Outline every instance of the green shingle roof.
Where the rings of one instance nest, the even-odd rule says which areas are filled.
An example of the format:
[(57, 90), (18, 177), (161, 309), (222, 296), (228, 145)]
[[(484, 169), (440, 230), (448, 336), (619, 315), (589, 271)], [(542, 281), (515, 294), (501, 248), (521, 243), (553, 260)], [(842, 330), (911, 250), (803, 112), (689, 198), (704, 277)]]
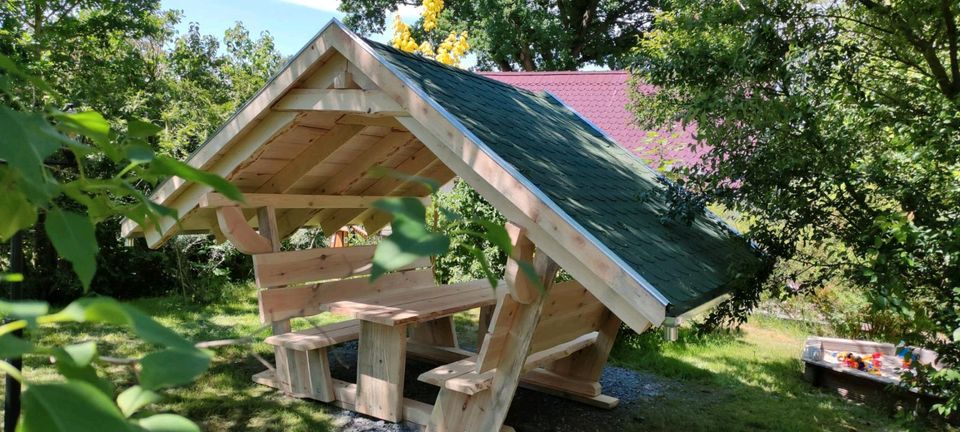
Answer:
[(724, 293), (729, 285), (734, 264), (753, 257), (746, 245), (721, 223), (709, 217), (699, 215), (691, 225), (662, 218), (668, 208), (664, 198), (654, 191), (663, 188), (656, 173), (558, 100), (545, 93), (534, 93), (366, 40), (373, 50), (453, 116), (486, 146), (523, 176), (580, 225), (631, 267), (669, 302), (668, 315), (675, 316), (701, 305)]

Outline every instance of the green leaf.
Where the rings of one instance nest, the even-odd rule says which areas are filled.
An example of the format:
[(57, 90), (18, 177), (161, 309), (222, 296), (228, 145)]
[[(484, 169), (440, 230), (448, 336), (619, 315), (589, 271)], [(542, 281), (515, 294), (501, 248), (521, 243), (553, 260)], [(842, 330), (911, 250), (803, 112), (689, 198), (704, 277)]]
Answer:
[(138, 420), (138, 425), (144, 429), (151, 432), (199, 432), (200, 428), (190, 420), (181, 416), (173, 414), (158, 414)]
[(22, 357), (22, 355), (33, 352), (34, 348), (33, 344), (11, 334), (0, 335), (0, 358), (7, 358)]
[(525, 261), (521, 260), (516, 262), (519, 268), (526, 276), (529, 280), (533, 282), (541, 293), (545, 293), (546, 288), (541, 281), (540, 277), (537, 273), (532, 263)]
[(98, 357), (96, 343), (91, 341), (78, 344), (68, 345), (61, 348), (56, 348), (51, 352), (56, 360), (56, 365), (58, 372), (69, 380), (86, 382), (96, 387), (105, 394), (112, 395), (115, 389), (112, 384), (99, 376), (92, 363)]
[(494, 245), (502, 250), (509, 256), (512, 252), (512, 243), (504, 225), (485, 220), (476, 220), (475, 222), (485, 228), (484, 238)]
[(444, 254), (449, 249), (450, 241), (448, 236), (438, 233), (430, 232), (425, 222), (426, 209), (421, 201), (415, 198), (404, 197), (381, 199), (374, 203), (374, 207), (392, 215), (392, 234), (379, 243), (376, 250), (372, 261), (371, 280), (375, 280), (386, 273), (411, 263), (419, 257)]
[(46, 302), (36, 301), (8, 301), (0, 300), (0, 316), (16, 319), (33, 319), (39, 316), (47, 314), (50, 308)]
[(96, 239), (94, 227), (89, 218), (76, 213), (59, 209), (54, 209), (48, 212), (45, 226), (47, 235), (51, 241), (59, 255), (71, 263), (85, 290), (89, 288), (96, 269), (96, 255), (99, 250)]
[(157, 155), (151, 163), (150, 168), (154, 173), (162, 175), (176, 176), (188, 181), (192, 181), (213, 187), (216, 191), (235, 201), (243, 202), (243, 195), (236, 186), (219, 176), (199, 170), (184, 163), (169, 157)]
[(109, 123), (99, 112), (93, 111), (86, 111), (77, 113), (70, 113), (54, 112), (53, 117), (58, 120), (60, 129), (69, 132), (80, 134), (89, 138), (101, 148), (109, 145), (110, 139), (110, 127)]
[(149, 147), (141, 145), (130, 145), (127, 150), (127, 157), (131, 162), (140, 163), (146, 163), (152, 161), (154, 157), (154, 151)]
[(90, 384), (74, 381), (68, 381), (64, 383), (44, 384), (31, 384), (24, 392), (22, 397), (23, 403), (22, 423), (20, 432), (124, 432), (133, 430), (111, 398)]
[(35, 113), (27, 113), (14, 111), (5, 106), (0, 106), (0, 141), (0, 160), (5, 160), (24, 180), (20, 185), (28, 191), (28, 196), (35, 204), (45, 204), (53, 196), (53, 192), (47, 185), (53, 181), (46, 172), (44, 165), (45, 160), (59, 148), (61, 143), (60, 139), (65, 140), (43, 117)]
[(194, 349), (171, 348), (149, 354), (139, 361), (142, 368), (140, 375), (140, 382), (143, 387), (150, 390), (181, 385), (189, 383), (208, 369), (210, 362), (210, 355), (200, 350)]
[(0, 282), (5, 282), (16, 283), (23, 282), (24, 278), (22, 273), (0, 273)]
[(135, 385), (120, 393), (117, 398), (117, 403), (124, 415), (129, 417), (140, 409), (145, 406), (162, 400), (162, 396), (152, 391), (145, 389), (138, 385)]
[(15, 180), (16, 174), (13, 170), (2, 169), (0, 172), (2, 179), (0, 179), (0, 242), (7, 240), (20, 230), (32, 226), (36, 221), (37, 217), (37, 213), (34, 205), (28, 201)]
[(127, 122), (127, 131), (129, 136), (136, 138), (146, 138), (155, 135), (162, 130), (162, 128), (147, 121), (136, 119), (129, 119)]

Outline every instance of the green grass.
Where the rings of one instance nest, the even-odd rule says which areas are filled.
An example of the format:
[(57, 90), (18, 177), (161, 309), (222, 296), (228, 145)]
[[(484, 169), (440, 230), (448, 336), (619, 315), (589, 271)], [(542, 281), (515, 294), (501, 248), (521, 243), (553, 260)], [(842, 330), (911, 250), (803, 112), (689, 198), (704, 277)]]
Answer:
[(651, 403), (640, 406), (634, 415), (638, 420), (633, 430), (656, 431), (700, 430), (841, 431), (921, 430), (925, 427), (906, 419), (897, 419), (873, 407), (856, 404), (815, 388), (803, 380), (800, 353), (803, 341), (809, 333), (806, 328), (770, 319), (754, 319), (739, 331), (698, 337), (689, 329), (681, 329), (681, 337), (677, 342), (663, 343), (658, 334), (647, 334), (620, 341), (612, 354), (611, 363), (620, 366), (650, 372), (665, 379), (667, 389)]
[[(616, 365), (651, 372), (663, 391), (639, 403), (626, 404), (609, 414), (631, 418), (630, 430), (659, 431), (714, 430), (773, 430), (777, 431), (844, 430), (882, 431), (919, 429), (910, 422), (895, 420), (877, 410), (845, 401), (812, 388), (802, 379), (798, 356), (805, 330), (771, 321), (750, 323), (742, 333), (696, 338), (686, 331), (678, 343), (661, 344), (657, 333), (618, 343), (611, 360)], [(233, 346), (219, 349), (211, 370), (190, 386), (167, 392), (168, 398), (153, 411), (179, 413), (197, 421), (205, 431), (275, 430), (292, 431), (338, 430), (327, 405), (283, 397), (272, 389), (253, 384), (249, 377), (265, 368), (250, 355), (250, 349), (272, 360), (272, 349), (260, 342), (251, 346)], [(239, 287), (214, 305), (198, 305), (177, 297), (138, 300), (132, 303), (183, 335), (195, 341), (245, 337), (260, 329), (255, 296), (250, 287)], [(45, 345), (72, 343), (94, 339), (99, 341), (101, 354), (115, 356), (141, 356), (147, 349), (119, 328), (66, 325), (45, 329), (29, 337)], [(44, 381), (58, 379), (45, 358), (27, 358), (25, 374), (31, 380)], [(462, 344), (474, 345), (475, 314), (460, 314), (456, 318)], [(105, 371), (119, 386), (126, 387), (135, 380), (130, 370), (112, 366)], [(320, 315), (313, 323), (333, 321), (336, 317)], [(294, 326), (302, 329), (311, 323), (296, 320)]]

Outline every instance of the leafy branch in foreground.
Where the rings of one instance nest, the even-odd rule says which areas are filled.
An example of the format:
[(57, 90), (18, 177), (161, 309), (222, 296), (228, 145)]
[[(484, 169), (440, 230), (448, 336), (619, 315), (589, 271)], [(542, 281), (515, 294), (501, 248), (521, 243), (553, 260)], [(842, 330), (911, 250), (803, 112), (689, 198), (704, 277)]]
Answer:
[[(205, 184), (235, 200), (243, 200), (239, 190), (225, 180), (153, 151), (148, 141), (160, 128), (141, 119), (127, 119), (116, 127), (95, 111), (65, 112), (48, 106), (34, 111), (24, 109), (13, 86), (27, 86), (46, 96), (56, 91), (42, 81), (21, 71), (11, 59), (0, 56), (0, 141), (0, 241), (6, 241), (17, 232), (34, 225), (40, 212), (46, 213), (45, 230), (57, 253), (69, 262), (86, 291), (96, 271), (97, 240), (94, 234), (95, 225), (109, 218), (126, 217), (144, 226), (165, 217), (177, 218), (177, 211), (151, 202), (140, 188), (142, 181), (152, 185), (169, 176)], [(78, 299), (59, 312), (50, 313), (46, 302), (0, 302), (0, 313), (8, 322), (0, 327), (0, 357), (12, 358), (38, 354), (50, 358), (64, 381), (51, 383), (31, 383), (11, 364), (0, 360), (0, 370), (24, 384), (23, 413), (19, 429), (25, 431), (199, 431), (194, 422), (174, 414), (145, 414), (140, 409), (161, 399), (160, 390), (189, 383), (208, 369), (212, 356), (136, 309), (106, 297)], [(34, 330), (41, 326), (68, 322), (123, 326), (158, 349), (132, 362), (139, 383), (118, 393), (111, 382), (101, 377), (94, 365), (103, 359), (94, 340), (55, 347), (41, 347), (13, 334), (19, 330)], [(2, 273), (3, 282), (18, 283), (24, 275)], [(107, 174), (93, 177), (93, 171)]]

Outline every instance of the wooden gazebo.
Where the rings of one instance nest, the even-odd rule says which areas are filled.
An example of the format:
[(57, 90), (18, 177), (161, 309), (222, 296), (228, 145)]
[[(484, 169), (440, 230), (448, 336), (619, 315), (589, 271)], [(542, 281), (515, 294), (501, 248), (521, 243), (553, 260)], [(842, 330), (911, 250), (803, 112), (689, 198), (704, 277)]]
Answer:
[[(182, 221), (167, 220), (142, 228), (127, 220), (122, 228), (126, 237), (143, 236), (152, 248), (178, 233), (211, 232), (253, 257), (262, 321), (273, 324), (274, 334), (266, 340), (276, 347), (276, 368), (254, 375), (254, 380), (298, 397), (317, 399), (389, 421), (407, 420), (437, 431), (500, 430), (518, 385), (603, 407), (615, 407), (616, 399), (603, 395), (598, 381), (621, 322), (640, 332), (719, 297), (729, 287), (731, 264), (751, 254), (719, 221), (703, 215), (689, 225), (662, 219), (665, 208), (658, 176), (552, 95), (525, 91), (358, 37), (337, 21), (332, 21), (190, 158), (190, 165), (227, 178), (245, 192), (246, 202), (240, 205), (212, 192), (209, 187), (172, 178), (157, 189), (151, 199), (178, 210)], [(501, 286), (493, 290), (486, 280), (436, 286), (427, 258), (369, 283), (373, 246), (280, 251), (280, 241), (301, 227), (318, 226), (330, 234), (349, 224), (362, 225), (371, 235), (388, 226), (390, 217), (371, 208), (371, 203), (384, 196), (428, 197), (430, 190), (401, 176), (373, 177), (367, 174), (374, 166), (443, 183), (460, 176), (509, 219), (508, 229), (515, 247)], [(434, 360), (442, 365), (420, 376), (421, 380), (441, 387), (434, 406), (402, 397), (406, 355)], [(480, 306), (484, 333), (478, 354), (458, 348), (451, 314)], [(348, 340), (359, 340), (356, 384), (330, 377), (327, 348)], [(346, 322), (295, 332), (290, 330), (290, 319), (329, 311), (346, 316)], [(533, 262), (540, 284), (529, 281), (514, 260)], [(553, 284), (558, 268), (562, 268), (575, 280)]]

